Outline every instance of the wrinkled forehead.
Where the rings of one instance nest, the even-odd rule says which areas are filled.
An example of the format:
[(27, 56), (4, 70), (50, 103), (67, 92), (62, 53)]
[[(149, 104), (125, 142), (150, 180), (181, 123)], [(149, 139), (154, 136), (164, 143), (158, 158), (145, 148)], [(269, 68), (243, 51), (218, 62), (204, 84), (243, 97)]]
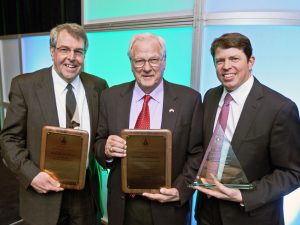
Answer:
[(150, 56), (148, 55), (155, 56), (162, 56), (162, 47), (159, 42), (155, 39), (151, 38), (147, 38), (149, 39), (136, 40), (133, 45), (132, 48), (132, 55), (133, 57), (137, 57), (143, 55), (145, 55)]

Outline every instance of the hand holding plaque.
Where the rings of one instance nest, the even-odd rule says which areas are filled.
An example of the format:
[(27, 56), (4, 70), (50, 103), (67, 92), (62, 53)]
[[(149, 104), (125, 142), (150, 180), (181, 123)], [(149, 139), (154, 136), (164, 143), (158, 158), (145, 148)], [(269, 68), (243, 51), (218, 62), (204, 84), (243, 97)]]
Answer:
[[(249, 183), (247, 178), (234, 152), (230, 142), (227, 138), (221, 126), (217, 125), (213, 135), (211, 139), (202, 162), (199, 169), (195, 182), (188, 186), (202, 186), (206, 188), (216, 188), (210, 175), (212, 174), (224, 185), (230, 188), (244, 189), (248, 190), (253, 189), (253, 185)], [(214, 156), (214, 152), (217, 149), (221, 151), (221, 155), (218, 159)], [(214, 174), (214, 170), (217, 172)]]
[(125, 193), (144, 193), (142, 192), (158, 193), (161, 187), (171, 188), (171, 132), (168, 130), (150, 130), (126, 129), (121, 132), (122, 139), (123, 137), (126, 141), (127, 145), (127, 156), (123, 158), (121, 162), (122, 170), (122, 188)]
[(49, 126), (43, 127), (42, 136), (41, 152), (40, 161), (40, 169), (49, 174), (53, 178), (59, 181), (62, 188), (69, 189), (75, 189), (80, 190), (84, 188), (85, 182), (86, 168), (88, 145), (88, 134), (86, 131), (75, 129), (69, 129), (57, 127)]

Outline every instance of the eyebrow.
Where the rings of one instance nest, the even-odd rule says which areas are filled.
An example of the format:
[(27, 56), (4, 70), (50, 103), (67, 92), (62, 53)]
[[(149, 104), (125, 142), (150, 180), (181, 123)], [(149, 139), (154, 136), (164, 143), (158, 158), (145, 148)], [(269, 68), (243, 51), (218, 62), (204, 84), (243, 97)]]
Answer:
[(72, 48), (68, 46), (64, 45), (60, 45), (62, 46), (59, 46), (59, 48), (67, 48), (75, 50), (84, 50), (84, 47), (80, 48)]

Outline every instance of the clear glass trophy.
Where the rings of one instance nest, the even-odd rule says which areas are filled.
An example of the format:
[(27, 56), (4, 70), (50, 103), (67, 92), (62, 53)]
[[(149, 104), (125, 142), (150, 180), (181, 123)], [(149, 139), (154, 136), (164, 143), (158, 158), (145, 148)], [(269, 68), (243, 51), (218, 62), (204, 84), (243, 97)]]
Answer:
[[(204, 157), (199, 168), (195, 182), (189, 185), (190, 187), (197, 186), (202, 186), (206, 188), (216, 188), (211, 175), (212, 174), (224, 185), (230, 188), (233, 188), (249, 190), (253, 189), (253, 185), (249, 183), (247, 178), (234, 152), (230, 142), (226, 136), (223, 130), (219, 124), (217, 124)], [(215, 151), (220, 150), (222, 152), (216, 157)]]

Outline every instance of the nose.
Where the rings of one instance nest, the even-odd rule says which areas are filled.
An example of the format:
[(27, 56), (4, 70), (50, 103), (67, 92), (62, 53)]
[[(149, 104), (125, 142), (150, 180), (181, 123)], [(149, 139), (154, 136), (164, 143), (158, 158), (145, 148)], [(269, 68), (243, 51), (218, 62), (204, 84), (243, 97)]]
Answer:
[(152, 69), (152, 68), (149, 62), (147, 61), (146, 61), (143, 67), (143, 70), (146, 71), (151, 71)]
[(75, 54), (74, 50), (71, 50), (68, 55), (68, 59), (73, 60), (75, 59)]
[(230, 60), (226, 59), (224, 62), (223, 69), (227, 69), (226, 70), (230, 68), (231, 66)]

